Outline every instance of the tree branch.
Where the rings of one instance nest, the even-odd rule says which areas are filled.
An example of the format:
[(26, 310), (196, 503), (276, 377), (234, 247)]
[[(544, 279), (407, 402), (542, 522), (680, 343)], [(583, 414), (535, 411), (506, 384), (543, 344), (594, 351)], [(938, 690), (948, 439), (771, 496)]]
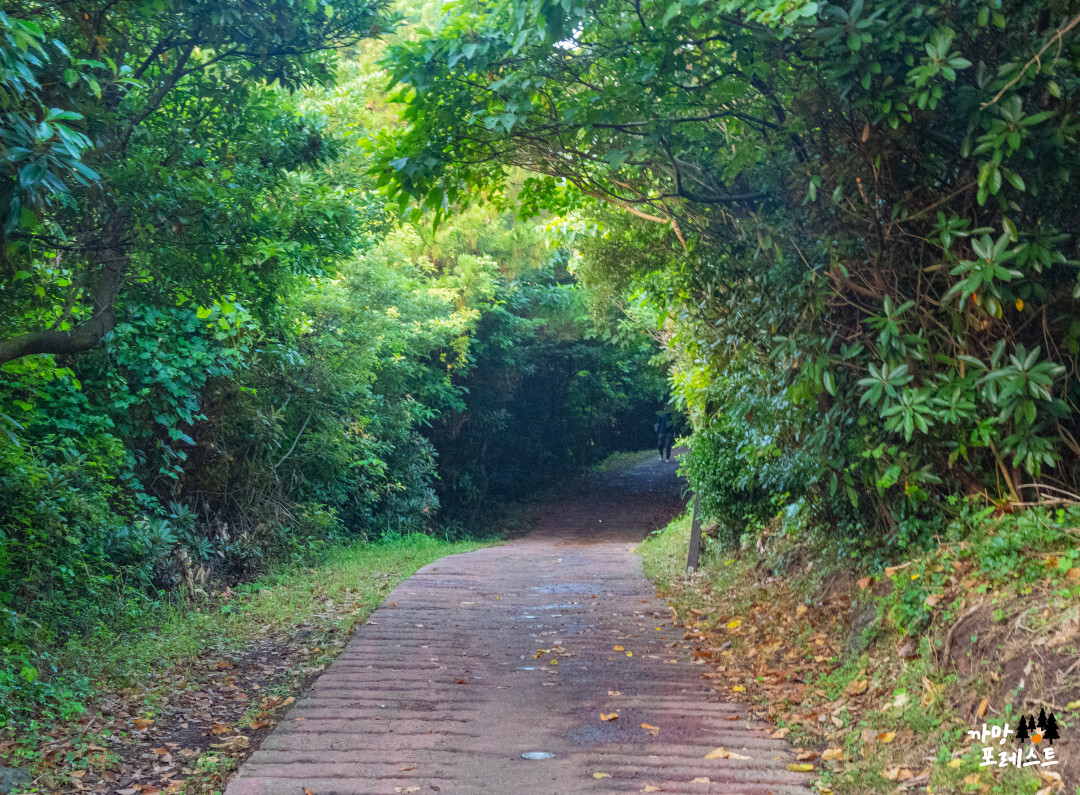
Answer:
[(82, 352), (96, 347), (116, 324), (115, 300), (125, 272), (126, 258), (117, 257), (104, 261), (93, 292), (93, 311), (91, 316), (69, 329), (47, 329), (29, 332), (0, 341), (0, 364), (28, 355), (41, 354), (70, 354)]

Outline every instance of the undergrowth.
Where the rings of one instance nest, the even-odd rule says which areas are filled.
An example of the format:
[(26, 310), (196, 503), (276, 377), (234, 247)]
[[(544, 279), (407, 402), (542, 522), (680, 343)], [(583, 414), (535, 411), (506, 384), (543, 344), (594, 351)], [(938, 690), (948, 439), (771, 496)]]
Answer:
[[(190, 603), (160, 602), (148, 612), (141, 597), (129, 620), (121, 624), (99, 624), (92, 633), (71, 640), (50, 659), (50, 670), (31, 676), (19, 659), (0, 660), (0, 700), (5, 706), (6, 716), (0, 714), (0, 732), (32, 730), (52, 721), (71, 719), (83, 713), (95, 696), (105, 689), (117, 690), (143, 681), (157, 671), (197, 659), (210, 648), (219, 653), (242, 648), (255, 639), (269, 634), (286, 634), (337, 603), (332, 622), (340, 631), (365, 618), (388, 590), (422, 566), (445, 555), (473, 550), (484, 544), (474, 541), (449, 541), (422, 534), (390, 535), (376, 542), (332, 547), (316, 560), (303, 564), (283, 565), (259, 579)], [(341, 604), (349, 605), (348, 611), (340, 611)]]
[[(935, 545), (893, 566), (866, 567), (838, 554), (825, 533), (774, 521), (754, 543), (730, 544), (706, 535), (700, 571), (687, 574), (686, 557), (690, 520), (684, 515), (640, 546), (647, 574), (671, 600), (695, 645), (714, 664), (713, 685), (727, 697), (749, 700), (780, 725), (777, 735), (792, 741), (801, 760), (815, 765), (819, 791), (857, 795), (903, 791), (942, 793), (1031, 793), (1080, 792), (1073, 735), (1080, 721), (1080, 583), (1076, 539), (1080, 510), (1037, 508), (1007, 515), (966, 505)], [(1060, 765), (1023, 769), (982, 766), (981, 743), (968, 739), (967, 730), (1007, 723), (1015, 730), (1018, 714), (1037, 714), (1042, 709), (1056, 714), (1061, 736), (1054, 746)]]

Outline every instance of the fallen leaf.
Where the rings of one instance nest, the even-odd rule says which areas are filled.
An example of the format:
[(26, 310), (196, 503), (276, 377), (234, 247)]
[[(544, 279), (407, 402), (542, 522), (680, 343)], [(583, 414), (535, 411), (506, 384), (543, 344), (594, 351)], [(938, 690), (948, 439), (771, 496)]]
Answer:
[(871, 577), (864, 577), (857, 580), (857, 585), (860, 590), (866, 590), (870, 585), (871, 581)]
[(790, 727), (784, 727), (777, 730), (770, 735), (771, 739), (784, 739), (790, 731)]
[(896, 732), (889, 732), (879, 733), (876, 737), (877, 740), (882, 743), (885, 744), (891, 743), (896, 737)]
[(591, 775), (594, 779), (598, 779), (611, 778), (611, 774), (606, 773), (602, 772), (595, 772)]
[(809, 763), (789, 763), (786, 767), (787, 770), (791, 772), (810, 772), (814, 770), (814, 765)]
[(648, 731), (659, 731), (659, 727), (646, 723), (642, 723), (640, 727)]
[(311, 790), (305, 787), (301, 787), (303, 795), (315, 795), (315, 793)]
[(710, 784), (712, 780), (708, 777), (697, 777), (690, 780), (689, 784)]
[(745, 692), (745, 687), (741, 685), (735, 685), (731, 688), (733, 692), (739, 692), (737, 693)]
[(801, 604), (796, 607), (796, 618), (802, 617), (809, 609), (804, 605)]
[(141, 718), (137, 718), (133, 720), (133, 724), (137, 730), (141, 731), (146, 729), (155, 722), (151, 719)]
[(933, 607), (937, 605), (940, 601), (942, 597), (942, 594), (930, 594), (925, 598), (924, 603), (927, 607)]
[(1080, 700), (1070, 702), (1066, 705), (1065, 710), (1069, 711), (1077, 709), (1080, 709)]
[(740, 627), (742, 622), (741, 619), (736, 618), (727, 623), (727, 628), (730, 630), (736, 630)]
[(989, 706), (989, 702), (988, 698), (983, 698), (980, 702), (977, 708), (976, 713), (976, 717), (982, 719), (986, 714), (987, 710)]
[(605, 713), (601, 712), (601, 720), (605, 722), (609, 722), (617, 720), (619, 716), (617, 712)]
[(624, 651), (625, 650), (623, 646), (619, 645), (615, 645), (614, 647), (613, 645), (613, 651), (620, 652)]
[(417, 765), (408, 765), (410, 766), (405, 766), (399, 769), (402, 771), (405, 772), (411, 771), (417, 769)]
[(891, 781), (905, 781), (914, 777), (913, 771), (905, 767), (891, 767), (883, 771), (880, 775)]
[(615, 690), (609, 690), (608, 693), (609, 696), (619, 696), (621, 695), (621, 691)]
[(456, 679), (455, 678), (454, 683), (460, 685), (466, 685), (468, 684), (468, 680), (464, 679)]
[(704, 756), (707, 759), (725, 759), (748, 760), (753, 759), (751, 757), (739, 754), (731, 751), (723, 747), (718, 747)]
[(844, 755), (844, 750), (839, 747), (831, 747), (822, 752), (821, 757), (823, 761), (833, 761), (843, 759)]
[(216, 723), (211, 725), (211, 729), (210, 730), (212, 735), (219, 735), (224, 734), (230, 731), (230, 728), (224, 724)]
[(627, 651), (626, 654), (627, 657), (633, 657), (633, 652), (631, 651)]
[(234, 751), (248, 748), (250, 744), (249, 738), (240, 735), (231, 737), (220, 743), (211, 744), (212, 748)]
[(1040, 769), (1039, 772), (1040, 777), (1045, 781), (1055, 786), (1062, 784), (1063, 780), (1061, 775), (1055, 772)]
[(861, 680), (854, 680), (848, 683), (848, 684), (845, 688), (845, 692), (850, 695), (858, 695), (864, 693), (868, 688), (869, 682), (865, 679)]

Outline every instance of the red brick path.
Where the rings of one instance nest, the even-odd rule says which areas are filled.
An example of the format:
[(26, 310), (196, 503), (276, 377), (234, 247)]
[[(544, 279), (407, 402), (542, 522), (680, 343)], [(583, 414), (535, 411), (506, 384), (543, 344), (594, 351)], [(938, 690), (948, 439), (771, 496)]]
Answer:
[[(633, 545), (683, 507), (673, 464), (650, 461), (598, 480), (591, 489), (550, 508), (523, 540), (436, 561), (394, 590), (331, 667), (296, 704), (229, 785), (226, 795), (366, 793), (535, 793), (636, 792), (754, 794), (808, 793), (806, 776), (785, 770), (792, 757), (786, 743), (769, 739), (770, 725), (754, 719), (742, 705), (717, 701), (667, 610), (644, 576)], [(749, 760), (703, 758), (718, 745), (745, 756)], [(529, 750), (555, 753), (552, 759), (528, 762), (520, 756)], [(601, 721), (601, 714), (618, 713), (617, 720)]]

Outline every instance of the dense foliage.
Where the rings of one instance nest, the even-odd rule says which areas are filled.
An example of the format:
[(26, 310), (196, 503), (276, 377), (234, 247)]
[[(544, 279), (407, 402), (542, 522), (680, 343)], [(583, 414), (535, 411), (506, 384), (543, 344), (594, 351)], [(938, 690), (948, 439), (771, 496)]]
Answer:
[(558, 236), (490, 208), (455, 215), (437, 230), (400, 219), (368, 176), (370, 135), (398, 123), (379, 95), (387, 79), (372, 63), (376, 45), (361, 41), (391, 30), (396, 20), (379, 2), (190, 3), (156, 0), (73, 6), (61, 3), (8, 3), (0, 18), (0, 510), (0, 716), (43, 703), (61, 711), (79, 703), (57, 672), (66, 642), (108, 627), (131, 625), (161, 601), (199, 599), (212, 587), (250, 577), (274, 560), (309, 554), (330, 542), (415, 532), (477, 532), (470, 520), (505, 499), (521, 497), (616, 448), (642, 446), (663, 382), (648, 339), (608, 345), (618, 321), (592, 322)]
[(758, 521), (784, 503), (802, 500), (818, 523), (879, 549), (882, 540), (903, 544), (945, 529), (954, 496), (978, 496), (1002, 506), (1075, 495), (1080, 479), (1078, 264), (1077, 157), (1080, 50), (1078, 3), (1025, 0), (929, 0), (925, 2), (773, 0), (575, 0), (544, 2), (463, 0), (421, 38), (396, 45), (389, 57), (410, 126), (383, 141), (381, 173), (403, 205), (414, 199), (440, 214), (482, 192), (498, 193), (515, 166), (533, 173), (520, 197), (523, 212), (552, 209), (598, 231), (581, 246), (586, 283), (635, 292), (665, 319), (678, 392), (697, 428), (688, 474), (713, 511), (734, 522)]

